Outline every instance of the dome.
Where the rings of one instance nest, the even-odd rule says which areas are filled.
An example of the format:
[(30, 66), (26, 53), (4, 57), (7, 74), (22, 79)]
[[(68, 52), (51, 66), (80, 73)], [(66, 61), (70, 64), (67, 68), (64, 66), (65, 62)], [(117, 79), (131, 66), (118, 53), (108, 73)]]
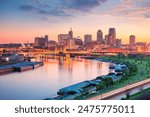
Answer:
[(115, 68), (115, 72), (122, 72), (122, 68), (120, 66), (116, 66)]

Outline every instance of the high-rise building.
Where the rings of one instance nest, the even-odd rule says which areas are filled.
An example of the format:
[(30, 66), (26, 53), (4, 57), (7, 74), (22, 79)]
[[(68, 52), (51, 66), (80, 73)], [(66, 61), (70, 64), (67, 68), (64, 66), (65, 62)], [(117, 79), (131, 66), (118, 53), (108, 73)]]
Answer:
[(48, 35), (45, 35), (45, 37), (35, 37), (35, 46), (37, 47), (44, 48), (48, 46)]
[(107, 45), (113, 46), (114, 45), (113, 38), (111, 35), (108, 35)]
[(44, 37), (48, 42), (48, 35), (45, 35)]
[(105, 42), (108, 46), (109, 44), (108, 35), (105, 35)]
[(92, 42), (92, 35), (88, 34), (87, 34), (85, 35), (84, 36), (84, 44), (91, 42)]
[(131, 35), (129, 39), (129, 43), (131, 46), (135, 45), (136, 41), (135, 43), (136, 39), (135, 41), (135, 36), (133, 35)]
[(79, 38), (74, 38), (76, 46), (77, 45), (82, 46), (83, 45), (83, 41)]
[(73, 39), (73, 32), (71, 27), (70, 30), (68, 34), (59, 34), (58, 37), (58, 44), (61, 45), (67, 45), (70, 41), (70, 39)]
[(116, 39), (116, 46), (119, 47), (121, 46), (122, 42), (122, 40), (120, 39)]
[(45, 46), (48, 47), (48, 35), (46, 35), (44, 36), (45, 42)]
[(109, 40), (108, 38), (109, 42), (109, 46), (110, 45), (114, 46), (116, 41), (116, 32), (115, 28), (109, 28), (109, 32), (108, 36)]
[(104, 42), (103, 41), (103, 32), (100, 30), (98, 30), (97, 33), (97, 41), (100, 43)]
[(70, 35), (68, 34), (59, 34), (58, 37), (58, 44), (61, 45), (67, 45), (67, 41), (70, 39)]
[(73, 32), (71, 27), (69, 33), (70, 39), (73, 39)]

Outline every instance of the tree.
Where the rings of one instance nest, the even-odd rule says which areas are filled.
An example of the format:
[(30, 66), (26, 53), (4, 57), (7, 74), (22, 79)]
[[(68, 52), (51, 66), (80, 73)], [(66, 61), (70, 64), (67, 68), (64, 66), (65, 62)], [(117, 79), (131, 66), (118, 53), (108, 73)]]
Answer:
[(122, 71), (123, 73), (123, 78), (122, 79), (124, 80), (128, 79), (130, 74), (129, 75), (129, 70), (124, 70)]
[(102, 81), (105, 87), (108, 87), (114, 84), (113, 79), (110, 77), (105, 77), (107, 78), (103, 78)]
[(98, 90), (96, 91), (104, 89), (105, 87), (103, 82), (100, 83), (100, 84), (96, 86), (96, 90)]

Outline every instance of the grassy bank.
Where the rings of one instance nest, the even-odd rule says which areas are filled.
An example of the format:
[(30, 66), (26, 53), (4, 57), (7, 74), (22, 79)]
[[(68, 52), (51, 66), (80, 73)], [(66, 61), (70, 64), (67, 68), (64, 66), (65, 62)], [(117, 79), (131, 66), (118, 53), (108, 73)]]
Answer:
[(134, 56), (108, 56), (100, 57), (100, 59), (101, 59), (117, 63), (129, 64), (131, 66), (129, 70), (130, 70), (130, 74), (121, 80), (117, 82), (113, 85), (107, 88), (100, 90), (93, 94), (91, 94), (77, 98), (80, 99), (85, 99), (96, 96), (101, 94), (106, 93), (111, 91), (122, 87), (128, 85), (126, 84), (131, 84), (136, 82), (141, 81), (145, 79), (150, 78), (150, 57), (149, 57), (142, 55), (136, 55)]

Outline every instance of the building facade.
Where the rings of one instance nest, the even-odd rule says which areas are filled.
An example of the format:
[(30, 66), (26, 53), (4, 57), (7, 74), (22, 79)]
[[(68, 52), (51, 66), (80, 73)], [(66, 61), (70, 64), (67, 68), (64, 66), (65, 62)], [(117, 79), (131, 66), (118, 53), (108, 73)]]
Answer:
[(103, 42), (103, 32), (100, 30), (98, 30), (97, 33), (97, 40), (101, 45)]
[(115, 28), (109, 28), (108, 39), (109, 42), (108, 43), (109, 45), (114, 46), (116, 43), (115, 44), (116, 40), (116, 32)]
[(69, 34), (59, 34), (58, 37), (58, 44), (61, 45), (68, 45), (66, 44), (70, 43), (70, 39), (73, 39), (73, 32), (71, 28), (69, 32), (67, 33)]
[(92, 42), (92, 35), (88, 34), (84, 35), (84, 44)]
[(48, 45), (48, 35), (43, 36), (45, 37), (35, 37), (35, 47), (44, 48), (46, 48)]
[(133, 35), (132, 34), (129, 38), (129, 45), (131, 46), (135, 45), (136, 41), (135, 43), (135, 36)]

